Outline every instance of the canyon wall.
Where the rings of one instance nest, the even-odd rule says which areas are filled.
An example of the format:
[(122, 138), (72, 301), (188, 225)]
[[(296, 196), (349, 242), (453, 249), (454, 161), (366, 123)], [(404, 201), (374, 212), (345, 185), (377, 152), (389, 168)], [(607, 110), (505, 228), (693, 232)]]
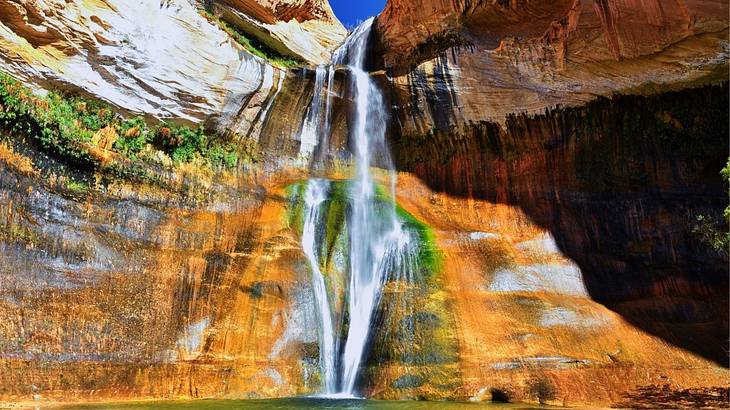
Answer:
[[(391, 0), (374, 24), (369, 63), (392, 108), (389, 137), (399, 172), (397, 203), (431, 232), (441, 257), (438, 273), (406, 289), (387, 283), (359, 385), (364, 396), (386, 399), (517, 400), (572, 405), (724, 405), (727, 394), (727, 254), (710, 243), (707, 229), (722, 229), (728, 190), (718, 174), (727, 160), (728, 4), (721, 1), (433, 1)], [(106, 101), (125, 115), (142, 115), (151, 121), (204, 126), (240, 153), (235, 166), (227, 169), (163, 160), (132, 162), (154, 179), (79, 166), (19, 132), (2, 131), (0, 149), (0, 309), (7, 320), (0, 327), (0, 401), (36, 403), (138, 399), (241, 398), (279, 397), (319, 392), (321, 385), (316, 311), (310, 273), (292, 222), (291, 186), (312, 175), (340, 179), (351, 176), (348, 130), (353, 114), (347, 69), (333, 70), (333, 83), (317, 91), (313, 64), (325, 63), (346, 34), (326, 1), (114, 1), (41, 2), (0, 0), (0, 68), (42, 95), (49, 89)], [(332, 135), (316, 151), (326, 168), (301, 155), (301, 129), (318, 91), (329, 99)], [(246, 34), (276, 53), (259, 57), (236, 37)], [(296, 58), (300, 67), (282, 68), (278, 58)], [(104, 157), (119, 157), (109, 146), (99, 148)]]
[(652, 92), (679, 88), (727, 78), (728, 32), (728, 4), (722, 1), (575, 1), (516, 1), (416, 2), (402, 0), (389, 2), (382, 14), (377, 17), (370, 62), (374, 69), (385, 69), (390, 77), (398, 126), (407, 131), (427, 132), (433, 126), (444, 132), (451, 126), (476, 121), (504, 122), (507, 114), (523, 112), (534, 114), (555, 106), (581, 105), (600, 95), (606, 96), (618, 92)]
[(329, 62), (334, 49), (342, 43), (347, 35), (347, 31), (334, 14), (328, 2), (324, 0), (275, 0), (271, 1), (243, 0), (208, 1), (210, 8), (238, 26), (244, 28), (258, 40), (282, 54), (292, 56), (316, 64), (325, 64)]
[[(148, 1), (132, 4), (126, 1), (64, 2), (3, 1), (0, 5), (0, 67), (9, 74), (39, 88), (65, 89), (102, 99), (132, 114), (140, 114), (154, 119), (205, 125), (225, 133), (232, 129), (253, 127), (252, 122), (276, 91), (279, 79), (288, 75), (286, 71), (251, 53), (213, 21), (202, 15), (203, 6), (186, 0), (164, 2)], [(268, 6), (279, 12), (267, 19), (268, 24), (290, 24), (280, 31), (275, 26), (269, 27), (269, 38), (275, 34), (303, 42), (298, 47), (317, 51), (316, 55), (300, 55), (305, 61), (328, 62), (331, 51), (344, 39), (346, 32), (325, 3), (310, 4), (312, 10), (302, 9), (308, 17), (301, 24), (313, 24), (312, 34), (299, 28), (298, 15), (285, 12), (287, 4), (273, 4)], [(303, 81), (294, 80), (295, 85), (285, 84), (285, 90), (304, 86)], [(245, 4), (232, 4), (227, 8), (237, 12), (236, 6), (246, 10)], [(299, 114), (306, 109), (306, 103), (301, 103)], [(269, 21), (277, 16), (287, 21)]]
[[(727, 84), (727, 4), (723, 2), (480, 1), (423, 3), (391, 0), (377, 20), (369, 61), (389, 93), (393, 111), (391, 141), (398, 168), (424, 183), (418, 204), (404, 192), (401, 199), (408, 210), (445, 231), (441, 246), (447, 254), (443, 280), (455, 317), (462, 393), (530, 397), (547, 385), (559, 402), (579, 401), (588, 379), (601, 375), (601, 394), (590, 388), (595, 401), (630, 407), (672, 405), (664, 399), (678, 391), (699, 407), (703, 395), (694, 382), (726, 390), (727, 383), (715, 377), (727, 373), (727, 250), (713, 242), (714, 232), (726, 232), (727, 186), (719, 174), (728, 159)], [(394, 372), (371, 380), (416, 380), (415, 396), (438, 397), (446, 384), (433, 364), (418, 366), (404, 362), (391, 366)], [(559, 314), (565, 321), (545, 319), (532, 329), (535, 318), (550, 316), (551, 295), (575, 294), (570, 283), (577, 271), (583, 288), (575, 299), (560, 295), (559, 300), (589, 300), (585, 318), (573, 313)], [(652, 344), (637, 341), (647, 335), (673, 352), (666, 365), (639, 352)], [(604, 314), (591, 309), (597, 302), (641, 338), (608, 327)], [(517, 239), (535, 227), (541, 233), (526, 242), (541, 244), (538, 251)], [(673, 355), (689, 352), (704, 364), (683, 363)], [(399, 396), (382, 383), (372, 383), (373, 391)], [(568, 261), (545, 264), (551, 249)], [(642, 378), (630, 373), (638, 369), (663, 375)], [(633, 339), (640, 345), (623, 360)], [(581, 327), (580, 336), (572, 339), (570, 328)], [(659, 385), (667, 388), (665, 394), (653, 394)], [(472, 306), (487, 306), (474, 316)], [(667, 375), (669, 367), (684, 374)], [(542, 313), (530, 310), (542, 305)]]

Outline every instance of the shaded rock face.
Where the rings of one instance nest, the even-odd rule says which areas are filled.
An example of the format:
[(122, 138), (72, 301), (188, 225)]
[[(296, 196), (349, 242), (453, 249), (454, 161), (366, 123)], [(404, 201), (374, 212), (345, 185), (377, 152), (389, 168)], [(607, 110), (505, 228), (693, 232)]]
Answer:
[[(536, 219), (522, 206), (432, 190), (421, 176), (401, 172), (397, 188), (399, 205), (433, 229), (438, 248), (443, 254), (443, 267), (435, 282), (430, 296), (421, 295), (417, 304), (408, 304), (388, 293), (384, 296), (383, 309), (390, 319), (383, 322), (392, 325), (395, 317), (399, 326), (377, 328), (390, 341), (382, 346), (376, 337), (373, 347), (382, 351), (371, 356), (367, 379), (363, 381), (368, 393), (383, 398), (403, 398), (477, 400), (545, 401), (562, 406), (607, 406), (621, 403), (629, 408), (650, 400), (677, 403), (683, 392), (694, 391), (698, 397), (705, 393), (709, 402), (722, 401), (727, 384), (728, 370), (650, 334), (593, 299), (591, 267), (583, 266), (563, 251), (560, 238), (536, 223)], [(400, 350), (400, 342), (405, 335), (409, 348)], [(674, 323), (675, 331), (681, 331), (686, 322)], [(696, 322), (693, 335), (700, 334), (700, 324)]]
[(550, 111), (537, 117), (510, 116), (504, 129), (490, 122), (475, 123), (447, 133), (433, 132), (426, 135), (399, 135), (394, 142), (395, 155), (402, 169), (410, 170), (435, 190), (469, 198), (477, 198), (521, 207), (529, 218), (552, 233), (560, 250), (580, 266), (585, 286), (592, 299), (614, 310), (629, 322), (672, 343), (726, 365), (727, 302), (727, 255), (702, 241), (697, 231), (697, 216), (705, 215), (723, 226), (721, 213), (727, 203), (727, 193), (718, 173), (727, 159), (727, 84), (645, 97), (630, 96), (602, 99), (580, 108)]

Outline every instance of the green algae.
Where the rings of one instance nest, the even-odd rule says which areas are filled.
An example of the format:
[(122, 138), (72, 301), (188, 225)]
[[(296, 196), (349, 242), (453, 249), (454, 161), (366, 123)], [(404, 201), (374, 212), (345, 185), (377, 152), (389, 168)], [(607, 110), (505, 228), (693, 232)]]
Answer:
[[(425, 278), (429, 278), (439, 273), (443, 267), (443, 255), (438, 249), (436, 242), (436, 237), (431, 227), (418, 219), (406, 210), (396, 202), (395, 205), (395, 212), (399, 219), (406, 229), (416, 234), (419, 242), (419, 254), (418, 259), (421, 272)], [(386, 190), (382, 186), (378, 186), (376, 190), (376, 199), (383, 202), (393, 203), (393, 199)]]
[[(327, 200), (322, 205), (322, 213), (324, 217), (324, 243), (322, 247), (324, 253), (320, 255), (323, 272), (327, 272), (337, 250), (342, 248), (346, 243), (347, 218), (351, 205), (351, 181), (331, 181)], [(443, 256), (436, 246), (436, 238), (431, 227), (418, 219), (402, 207), (396, 203), (395, 210), (398, 219), (406, 230), (415, 234), (418, 241), (418, 265), (421, 275), (425, 278), (429, 278), (439, 273), (443, 266)], [(290, 202), (287, 209), (286, 218), (288, 227), (301, 236), (303, 228), (305, 207), (304, 198), (307, 182), (301, 181), (290, 185), (284, 190)], [(386, 218), (385, 211), (393, 204), (393, 200), (384, 187), (377, 185), (376, 190), (377, 209), (382, 210), (381, 215)], [(346, 256), (350, 250), (344, 250)]]

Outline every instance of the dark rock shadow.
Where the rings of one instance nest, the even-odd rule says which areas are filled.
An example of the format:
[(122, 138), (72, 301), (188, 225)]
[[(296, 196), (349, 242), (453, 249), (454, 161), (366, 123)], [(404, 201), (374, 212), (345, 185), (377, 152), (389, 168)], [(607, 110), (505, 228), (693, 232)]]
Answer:
[(728, 203), (728, 190), (719, 173), (728, 160), (728, 83), (649, 96), (619, 96), (599, 99), (579, 108), (555, 109), (534, 117), (521, 115), (508, 118), (506, 130), (491, 122), (470, 123), (462, 128), (444, 131), (434, 128), (426, 134), (406, 135), (394, 129), (391, 144), (399, 169), (412, 172), (435, 190), (458, 196), (476, 198), (520, 207), (532, 220), (552, 233), (563, 253), (580, 265), (590, 297), (621, 315), (633, 325), (668, 342), (728, 367), (728, 252), (712, 247), (713, 234), (728, 231), (721, 214)]

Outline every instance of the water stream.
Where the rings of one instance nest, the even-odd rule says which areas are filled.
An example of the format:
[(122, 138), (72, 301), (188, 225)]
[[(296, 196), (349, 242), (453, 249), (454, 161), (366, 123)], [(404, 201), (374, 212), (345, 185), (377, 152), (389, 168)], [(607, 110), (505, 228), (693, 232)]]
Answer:
[[(331, 305), (326, 292), (325, 279), (320, 269), (318, 231), (322, 225), (320, 210), (327, 198), (328, 182), (320, 179), (309, 180), (306, 191), (302, 245), (311, 267), (320, 324), (320, 363), (324, 381), (324, 395), (328, 397), (354, 397), (358, 375), (366, 355), (373, 318), (377, 310), (383, 285), (388, 277), (402, 278), (411, 276), (416, 267), (416, 244), (411, 233), (404, 229), (397, 215), (394, 200), (383, 200), (383, 194), (379, 198), (371, 167), (376, 165), (385, 170), (390, 179), (390, 198), (395, 198), (395, 175), (385, 139), (387, 112), (382, 94), (368, 73), (363, 70), (368, 38), (373, 20), (369, 19), (357, 28), (334, 56), (334, 64), (347, 67), (350, 73), (355, 115), (350, 128), (355, 174), (349, 185), (349, 209), (347, 225), (349, 236), (349, 276), (346, 297), (349, 321), (346, 335), (341, 336), (339, 330), (334, 328)], [(324, 114), (326, 124), (320, 126), (318, 122), (324, 78), (328, 76), (327, 93), (331, 92), (334, 68), (317, 67), (315, 93), (302, 132), (302, 151), (306, 141), (309, 152), (316, 141), (326, 141), (327, 135), (317, 139), (317, 132), (330, 130), (330, 112)], [(342, 350), (336, 347), (341, 345), (338, 337), (344, 337)], [(330, 110), (329, 93), (325, 107)]]

